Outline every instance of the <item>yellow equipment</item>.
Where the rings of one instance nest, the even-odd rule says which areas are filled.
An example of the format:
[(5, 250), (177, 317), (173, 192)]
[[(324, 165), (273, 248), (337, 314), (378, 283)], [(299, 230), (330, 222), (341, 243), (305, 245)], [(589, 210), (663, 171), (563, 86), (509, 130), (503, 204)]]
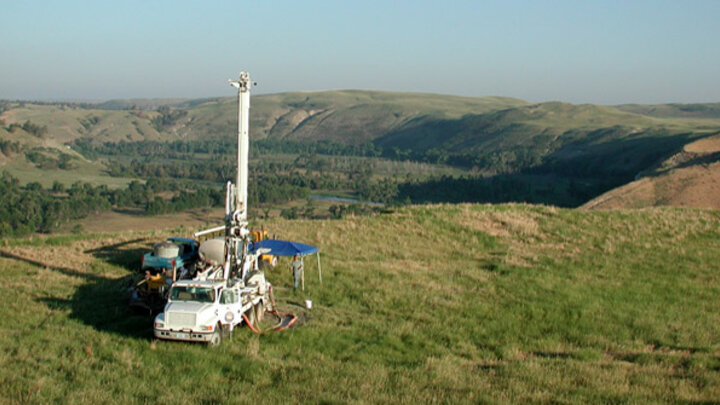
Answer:
[[(260, 268), (272, 268), (276, 266), (277, 262), (277, 257), (273, 255), (268, 254), (264, 254), (260, 256), (258, 264)], [(251, 237), (253, 243), (258, 242), (269, 239), (268, 232), (262, 226), (260, 230), (252, 229), (250, 233)]]
[(147, 280), (148, 288), (151, 290), (158, 290), (166, 284), (166, 277), (161, 274), (155, 274), (157, 275), (152, 275), (148, 276)]

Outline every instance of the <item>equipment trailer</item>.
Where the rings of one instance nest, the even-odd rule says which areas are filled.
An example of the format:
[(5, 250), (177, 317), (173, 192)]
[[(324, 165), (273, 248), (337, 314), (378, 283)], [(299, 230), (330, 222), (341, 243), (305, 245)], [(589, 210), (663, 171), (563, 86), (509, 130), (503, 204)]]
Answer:
[(246, 321), (252, 327), (262, 319), (266, 309), (272, 303), (270, 295), (271, 285), (266, 281), (264, 273), (258, 270), (258, 257), (266, 252), (249, 252), (248, 247), (251, 241), (247, 218), (247, 201), (249, 137), (250, 78), (248, 72), (241, 72), (238, 81), (229, 81), (232, 86), (238, 88), (238, 132), (237, 177), (235, 185), (228, 181), (226, 189), (225, 225), (196, 233), (195, 237), (225, 230), (224, 237), (205, 241), (200, 245), (199, 252), (200, 260), (198, 274), (193, 280), (181, 280), (174, 283), (170, 289), (169, 298), (163, 312), (157, 315), (154, 324), (154, 336), (160, 339), (206, 342), (211, 345), (218, 345), (237, 326)]

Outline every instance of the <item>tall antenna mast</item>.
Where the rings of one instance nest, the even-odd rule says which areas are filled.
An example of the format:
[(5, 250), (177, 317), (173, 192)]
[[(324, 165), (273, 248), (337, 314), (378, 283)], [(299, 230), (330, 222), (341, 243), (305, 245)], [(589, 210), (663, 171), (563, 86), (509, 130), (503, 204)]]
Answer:
[(250, 92), (251, 84), (250, 77), (248, 72), (241, 72), (238, 81), (229, 80), (230, 84), (234, 87), (238, 88), (238, 123), (237, 136), (238, 140), (237, 163), (237, 174), (235, 200), (235, 211), (236, 219), (240, 222), (247, 222), (248, 175), (249, 135), (249, 122)]
[[(250, 233), (248, 227), (248, 202), (249, 124), (250, 92), (251, 82), (249, 73), (241, 72), (238, 80), (229, 80), (230, 85), (238, 89), (237, 164), (237, 177), (235, 185), (228, 181), (226, 185), (225, 216), (225, 226), (218, 227), (195, 233), (195, 237), (225, 230), (222, 276), (224, 280), (230, 282), (230, 278), (241, 277), (243, 281), (255, 264), (255, 255), (249, 254)], [(212, 252), (215, 247), (208, 247), (208, 252)]]
[(223, 278), (227, 281), (232, 274), (239, 274), (243, 279), (250, 269), (251, 265), (247, 250), (249, 232), (247, 218), (248, 187), (249, 123), (250, 91), (251, 84), (249, 73), (241, 72), (237, 81), (229, 80), (230, 85), (238, 89), (238, 122), (237, 141), (238, 145), (237, 158), (237, 179), (234, 186), (228, 181), (226, 193), (226, 227), (225, 255), (226, 259), (223, 268)]

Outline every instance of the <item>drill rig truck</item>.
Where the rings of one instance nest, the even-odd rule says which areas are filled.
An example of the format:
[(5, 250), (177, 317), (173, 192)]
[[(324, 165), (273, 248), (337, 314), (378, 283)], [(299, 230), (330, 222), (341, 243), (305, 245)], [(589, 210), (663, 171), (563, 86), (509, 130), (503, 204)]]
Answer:
[(258, 258), (267, 252), (250, 252), (248, 248), (251, 240), (247, 217), (248, 209), (248, 195), (249, 115), (251, 82), (248, 72), (241, 72), (238, 81), (230, 80), (230, 84), (238, 90), (238, 130), (237, 177), (235, 185), (228, 181), (226, 186), (225, 225), (196, 233), (195, 237), (224, 231), (224, 237), (207, 240), (200, 245), (197, 275), (193, 280), (179, 280), (172, 285), (163, 312), (157, 315), (154, 322), (154, 336), (160, 339), (203, 342), (214, 346), (220, 344), (224, 337), (229, 336), (233, 329), (243, 323), (258, 323), (271, 304), (271, 286), (258, 266)]

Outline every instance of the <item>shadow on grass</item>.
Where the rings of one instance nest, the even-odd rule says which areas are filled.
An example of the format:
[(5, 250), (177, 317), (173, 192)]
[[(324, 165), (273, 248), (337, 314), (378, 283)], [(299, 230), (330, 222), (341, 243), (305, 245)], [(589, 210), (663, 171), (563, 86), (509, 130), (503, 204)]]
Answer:
[[(84, 253), (90, 254), (99, 259), (109, 264), (122, 267), (133, 272), (138, 272), (140, 268), (142, 255), (153, 249), (152, 245), (147, 242), (148, 238), (139, 238), (135, 239), (84, 251)], [(127, 247), (140, 242), (146, 242), (140, 247)]]
[(50, 269), (58, 272), (67, 276), (82, 278), (89, 281), (97, 280), (104, 277), (93, 274), (89, 274), (72, 268), (47, 264), (35, 259), (26, 257), (0, 249), (0, 256), (11, 259), (20, 261), (39, 267)]
[(130, 275), (116, 279), (101, 277), (97, 277), (78, 287), (72, 297), (68, 299), (53, 297), (38, 298), (51, 308), (70, 310), (70, 319), (75, 319), (99, 331), (111, 333), (126, 337), (147, 340), (152, 339), (152, 318), (147, 315), (143, 316), (135, 314), (128, 306), (129, 294), (128, 288), (133, 281)]
[[(2, 250), (0, 250), (0, 256), (23, 262), (68, 276), (83, 279), (84, 283), (77, 288), (71, 298), (66, 299), (50, 296), (36, 298), (52, 309), (69, 310), (71, 319), (75, 319), (99, 331), (112, 333), (127, 337), (148, 340), (152, 338), (152, 318), (148, 316), (140, 316), (133, 313), (129, 307), (129, 289), (135, 281), (132, 274), (117, 278), (113, 278), (68, 267), (51, 264)], [(130, 241), (102, 247), (88, 252), (111, 264), (121, 266), (131, 271), (141, 249), (122, 249), (130, 244), (144, 240), (142, 238)]]
[(137, 208), (115, 208), (111, 210), (116, 213), (127, 215), (135, 216), (139, 217), (143, 216), (147, 216), (144, 210), (145, 209)]
[(536, 351), (531, 353), (537, 357), (548, 359), (565, 359), (572, 358), (572, 354), (570, 353), (563, 352), (547, 351)]
[[(142, 255), (152, 249), (152, 245), (147, 242), (148, 238), (138, 238), (130, 240), (98, 247), (84, 252), (110, 265), (122, 267), (132, 273), (120, 278), (113, 278), (101, 277), (85, 284), (78, 288), (72, 299), (66, 301), (54, 299), (47, 304), (65, 305), (71, 309), (71, 316), (98, 330), (140, 339), (152, 339), (152, 317), (147, 315), (139, 315), (129, 308), (130, 289), (139, 279), (140, 268)], [(137, 243), (143, 243), (138, 248)]]

